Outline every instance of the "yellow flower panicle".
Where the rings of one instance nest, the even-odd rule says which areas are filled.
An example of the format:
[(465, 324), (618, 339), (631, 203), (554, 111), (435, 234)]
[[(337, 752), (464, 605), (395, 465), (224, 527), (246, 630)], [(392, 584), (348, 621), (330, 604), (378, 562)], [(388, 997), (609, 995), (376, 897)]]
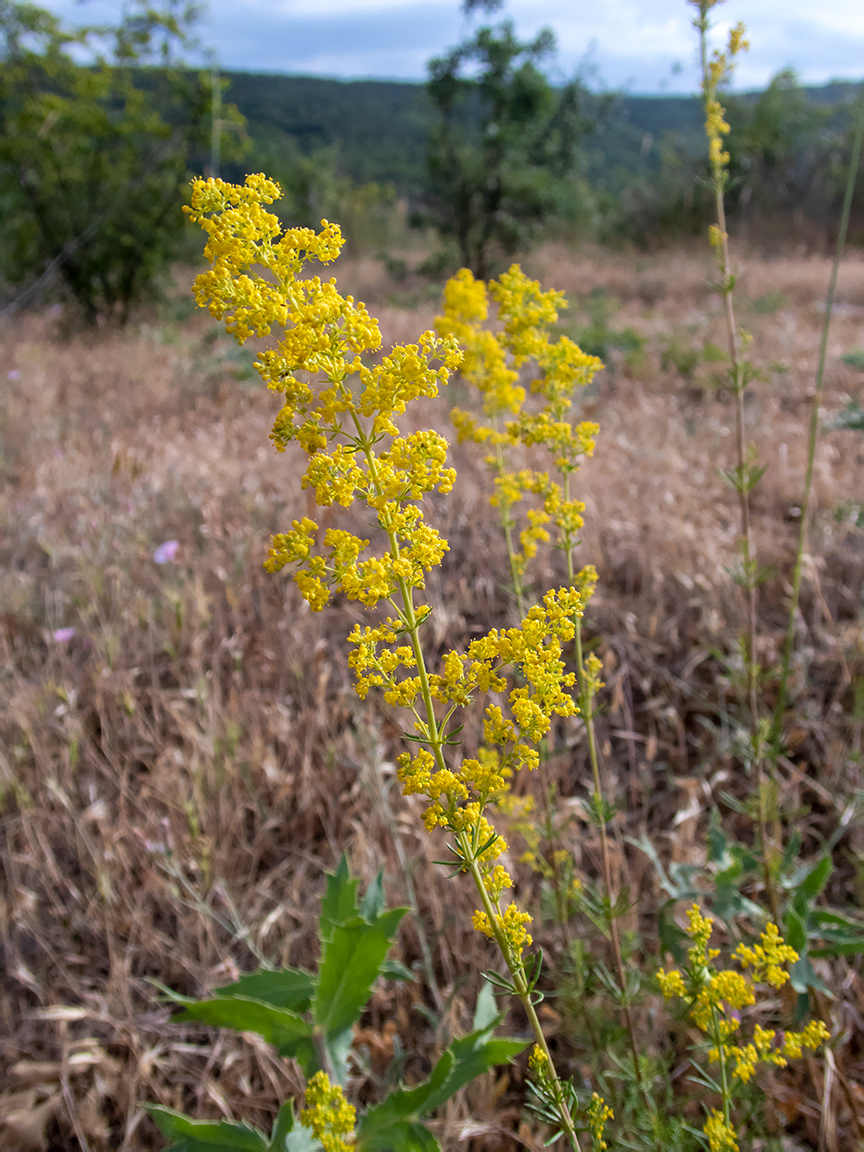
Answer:
[[(565, 672), (561, 646), (571, 640), (583, 600), (576, 587), (552, 591), (514, 628), (495, 630), (462, 651), (447, 652), (437, 673), (428, 674), (418, 632), (431, 610), (413, 597), (446, 554), (448, 543), (423, 518), (423, 501), (431, 492), (449, 493), (456, 475), (447, 463), (447, 441), (432, 429), (403, 434), (396, 422), (411, 402), (434, 396), (462, 361), (465, 374), (483, 391), (487, 418), (518, 418), (526, 395), (517, 367), (534, 356), (545, 375), (531, 386), (544, 396), (558, 396), (576, 380), (587, 382), (595, 364), (569, 342), (550, 343), (547, 332), (564, 300), (559, 293), (545, 293), (515, 267), (490, 290), (505, 328), (501, 340), (481, 327), (488, 315), (490, 292), (465, 271), (447, 286), (444, 318), (414, 344), (400, 345), (372, 360), (382, 344), (378, 324), (361, 303), (339, 293), (334, 280), (324, 281), (306, 266), (332, 263), (343, 245), (339, 228), (324, 221), (321, 230), (283, 227), (268, 207), (281, 195), (277, 184), (259, 173), (238, 186), (219, 180), (194, 180), (188, 215), (205, 229), (210, 269), (195, 279), (194, 294), (241, 344), (253, 336), (271, 340), (254, 361), (259, 375), (283, 400), (270, 436), (277, 451), (295, 444), (306, 459), (301, 484), (322, 508), (363, 508), (364, 531), (361, 536), (336, 523), (325, 529), (307, 515), (273, 537), (264, 568), (273, 573), (290, 566), (298, 589), (313, 611), (324, 609), (335, 591), (371, 609), (386, 601), (392, 613), (350, 632), (350, 662), (360, 698), (378, 689), (388, 703), (414, 715), (415, 752), (398, 757), (398, 777), (405, 793), (426, 797), (426, 828), (446, 827), (452, 834), (461, 868), (473, 871), (483, 903), (475, 922), (501, 944), (515, 972), (530, 941), (528, 915), (502, 899), (512, 880), (499, 859), (508, 848), (484, 813), (514, 770), (539, 764), (537, 744), (549, 730), (553, 717), (574, 715), (573, 676)], [(485, 746), (475, 758), (450, 755), (452, 715), (486, 691), (501, 695), (485, 710)], [(547, 538), (546, 523), (556, 515), (580, 524), (581, 507), (562, 500), (530, 474), (516, 484), (542, 494), (546, 509), (534, 509), (521, 540), (527, 555)], [(551, 436), (562, 451), (586, 454), (593, 448), (594, 425), (564, 434), (559, 409), (552, 409), (549, 424), (531, 424), (536, 442)], [(311, 1120), (330, 1098), (325, 1084), (307, 1109)], [(464, 435), (481, 435), (466, 416)], [(443, 704), (444, 720), (436, 718), (435, 700)], [(507, 428), (498, 438), (510, 439), (518, 433)]]
[(300, 1116), (300, 1123), (311, 1131), (327, 1152), (351, 1152), (354, 1146), (354, 1132), (356, 1121), (356, 1110), (345, 1098), (343, 1090), (339, 1085), (332, 1085), (328, 1077), (322, 1070), (310, 1077), (305, 1090), (305, 1107)]
[(709, 1152), (738, 1152), (739, 1144), (734, 1130), (728, 1125), (722, 1112), (716, 1109), (711, 1111), (704, 1125), (703, 1131), (708, 1140)]
[[(452, 409), (451, 417), (459, 439), (485, 444), (494, 450), (486, 459), (496, 478), (492, 500), (508, 533), (512, 573), (518, 596), (523, 588), (526, 570), (539, 545), (550, 541), (550, 526), (557, 530), (557, 546), (568, 550), (575, 546), (585, 505), (569, 497), (547, 472), (510, 469), (507, 455), (518, 446), (547, 449), (562, 477), (571, 474), (593, 453), (599, 425), (592, 422), (572, 423), (571, 410), (575, 389), (589, 383), (603, 362), (584, 353), (565, 335), (553, 340), (549, 332), (567, 303), (564, 293), (542, 290), (538, 282), (527, 278), (517, 264), (486, 288), (464, 268), (445, 286), (443, 314), (436, 319), (436, 331), (442, 336), (456, 336), (466, 351), (461, 374), (480, 394), (487, 423), (460, 409)], [(509, 534), (515, 507), (529, 494), (539, 497), (540, 508), (526, 508), (525, 525), (518, 533), (518, 547)], [(540, 400), (540, 408), (526, 409), (526, 389), (520, 385), (520, 373), (532, 361), (536, 369), (529, 391)], [(494, 332), (487, 327), (490, 296), (496, 305), (502, 330)]]
[[(402, 587), (423, 588), (428, 570), (440, 563), (448, 547), (414, 503), (431, 491), (450, 492), (456, 473), (446, 465), (447, 442), (432, 430), (401, 436), (394, 420), (412, 400), (435, 395), (462, 358), (454, 340), (424, 333), (416, 344), (397, 346), (370, 367), (361, 357), (381, 347), (380, 330), (364, 305), (340, 294), (334, 282), (299, 275), (308, 262), (332, 263), (343, 245), (339, 228), (324, 221), (320, 232), (302, 228), (282, 230), (279, 219), (265, 208), (281, 194), (277, 185), (262, 175), (249, 175), (242, 187), (219, 180), (194, 180), (189, 215), (208, 232), (205, 253), (213, 266), (195, 279), (194, 294), (241, 344), (252, 335), (263, 337), (279, 331), (276, 348), (260, 352), (254, 366), (270, 388), (283, 394), (283, 403), (270, 436), (279, 451), (295, 440), (308, 458), (301, 486), (313, 489), (317, 505), (349, 508), (358, 498), (370, 506), (392, 543), (382, 554), (367, 554), (369, 542), (343, 531), (329, 530), (318, 548), (318, 526), (308, 518), (293, 523), (291, 531), (275, 536), (265, 567), (270, 571), (296, 565), (295, 581), (313, 611), (325, 607), (333, 587), (370, 608)], [(365, 420), (370, 443), (384, 445), (376, 450), (359, 451), (358, 429)]]
[[(731, 76), (734, 69), (736, 57), (749, 49), (744, 24), (739, 22), (730, 30), (725, 51), (715, 51), (705, 64), (702, 86), (702, 93), (705, 112), (705, 132), (709, 146), (709, 157), (715, 182), (721, 187), (725, 184), (730, 156), (724, 148), (724, 138), (730, 133), (730, 127), (725, 118), (725, 111), (718, 98), (719, 89)], [(689, 0), (698, 9), (699, 14), (693, 22), (704, 36), (709, 28), (708, 12), (720, 0)], [(723, 233), (715, 227), (711, 233), (712, 246), (718, 247)]]
[(593, 1093), (586, 1110), (587, 1126), (592, 1135), (594, 1148), (599, 1152), (606, 1149), (608, 1145), (603, 1136), (607, 1121), (614, 1118), (614, 1114), (612, 1108), (608, 1106), (599, 1094)]
[[(720, 950), (710, 948), (709, 943), (713, 930), (713, 920), (694, 905), (687, 912), (687, 933), (691, 941), (685, 970), (659, 970), (656, 977), (665, 998), (679, 1000), (687, 1004), (689, 1017), (710, 1040), (709, 1059), (724, 1066), (724, 1083), (729, 1083), (731, 1093), (737, 1084), (749, 1083), (760, 1063), (782, 1067), (791, 1059), (799, 1057), (804, 1049), (814, 1050), (829, 1038), (829, 1033), (822, 1021), (812, 1021), (800, 1032), (786, 1032), (778, 1044), (776, 1031), (754, 1024), (751, 1040), (735, 1043), (744, 1022), (742, 1011), (759, 1005), (759, 984), (775, 989), (783, 986), (790, 978), (785, 966), (798, 960), (797, 952), (784, 942), (775, 924), (769, 922), (756, 945), (739, 945), (732, 954), (740, 969), (717, 969), (713, 964)], [(711, 1111), (703, 1127), (711, 1149), (721, 1152), (738, 1148), (737, 1137), (725, 1118), (726, 1113)]]

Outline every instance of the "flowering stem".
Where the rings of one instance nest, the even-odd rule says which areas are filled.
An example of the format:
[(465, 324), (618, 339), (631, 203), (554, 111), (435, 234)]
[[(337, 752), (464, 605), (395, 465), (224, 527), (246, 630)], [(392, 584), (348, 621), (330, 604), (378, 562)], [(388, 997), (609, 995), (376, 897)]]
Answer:
[[(457, 838), (462, 858), (469, 867), (495, 940), (511, 974), (516, 993), (526, 1013), (537, 1043), (548, 1059), (549, 1078), (556, 1095), (561, 1123), (575, 1152), (581, 1152), (578, 1136), (533, 1003), (521, 962), (516, 963), (496, 919), (496, 912), (484, 883), (474, 847), (465, 833), (459, 833)], [(403, 577), (398, 577), (398, 585), (402, 608), (401, 612), (417, 666), (426, 730), (426, 742), (431, 749), (439, 770), (447, 769), (442, 747), (443, 738), (437, 722), (425, 659), (419, 634), (420, 625), (413, 602), (413, 590)], [(356, 414), (352, 412), (358, 446), (364, 455), (376, 493), (381, 491), (372, 444)], [(400, 552), (396, 534), (384, 524), (394, 559), (398, 560)]]
[(771, 755), (774, 762), (779, 754), (783, 720), (787, 702), (791, 657), (794, 645), (795, 629), (807, 542), (814, 465), (819, 429), (819, 413), (822, 397), (828, 339), (835, 297), (840, 261), (844, 250), (864, 131), (864, 95), (859, 100), (858, 118), (848, 172), (840, 224), (827, 295), (810, 417), (807, 460), (797, 548), (793, 576), (789, 615), (777, 701), (773, 718)]
[(731, 1094), (729, 1088), (726, 1056), (723, 1037), (718, 1018), (716, 1006), (712, 1005), (711, 1012), (713, 1031), (713, 1040), (718, 1052), (721, 1080), (721, 1091), (723, 1102), (724, 1118), (727, 1128), (731, 1128)]
[[(728, 156), (722, 149), (722, 133), (730, 131), (722, 120), (723, 110), (716, 101), (717, 85), (723, 74), (715, 71), (716, 60), (709, 64), (707, 41), (709, 28), (708, 11), (712, 5), (705, 0), (698, 0), (699, 15), (694, 22), (699, 34), (703, 102), (706, 116), (706, 132), (710, 142), (716, 225), (716, 232), (712, 231), (712, 241), (720, 274), (719, 290), (722, 297), (730, 367), (730, 375), (735, 401), (735, 430), (737, 465), (732, 477), (739, 501), (741, 521), (742, 583), (745, 590), (747, 619), (744, 646), (747, 697), (753, 734), (759, 837), (766, 896), (776, 920), (778, 904), (773, 875), (774, 845), (769, 837), (763, 740), (757, 736), (759, 725), (757, 642), (757, 602), (758, 566), (752, 531), (749, 492), (761, 474), (755, 472), (745, 444), (745, 422), (744, 397), (749, 380), (741, 356), (733, 300), (735, 277), (732, 271), (726, 225), (724, 190), (726, 184)], [(774, 764), (769, 764), (770, 780), (774, 783)]]
[[(587, 683), (584, 666), (582, 639), (582, 619), (578, 616), (575, 620), (575, 647), (578, 676), (580, 710), (585, 724), (595, 795), (595, 806), (599, 829), (607, 925), (612, 945), (622, 1009), (634, 1064), (635, 1078), (649, 1115), (653, 1114), (654, 1108), (640, 1066), (638, 1042), (627, 993), (625, 969), (614, 907), (611, 863), (606, 825), (605, 800), (599, 764), (593, 712), (593, 694)], [(568, 539), (565, 550), (569, 586), (575, 586), (574, 548)], [(570, 472), (565, 472), (562, 478), (565, 503), (570, 501)]]
[[(457, 835), (462, 860), (470, 863), (469, 867), (495, 940), (511, 974), (516, 993), (526, 1013), (537, 1043), (547, 1058), (550, 1081), (556, 1096), (561, 1124), (574, 1152), (581, 1152), (578, 1136), (534, 1006), (521, 962), (515, 962), (510, 948), (496, 920), (496, 912), (484, 883), (475, 850), (465, 832)], [(426, 730), (426, 742), (431, 749), (439, 770), (447, 769), (442, 747), (443, 739), (437, 722), (425, 659), (419, 634), (420, 625), (413, 602), (413, 590), (403, 577), (398, 577), (398, 586), (402, 607), (401, 612), (417, 666)], [(381, 491), (372, 444), (356, 415), (352, 412), (358, 446), (364, 455), (376, 493)], [(382, 524), (388, 538), (393, 556), (398, 561), (400, 551), (396, 533)]]
[[(569, 951), (569, 934), (567, 928), (567, 906), (560, 871), (557, 836), (555, 832), (550, 800), (550, 790), (553, 786), (550, 780), (545, 759), (540, 760), (541, 788), (546, 837), (549, 849), (552, 880), (558, 914), (559, 926), (564, 953)], [(513, 520), (510, 514), (511, 506), (502, 489), (499, 493), (500, 522), (504, 533), (510, 566), (513, 590), (520, 620), (525, 616), (525, 585), (519, 567), (513, 540)], [(494, 428), (496, 435), (496, 470), (499, 478), (507, 474), (503, 446), (498, 438), (500, 423), (497, 415), (494, 419)], [(547, 744), (549, 756), (554, 752), (553, 733), (551, 727)]]
[(576, 1152), (580, 1152), (580, 1144), (559, 1077), (557, 1072), (533, 1002), (521, 959), (514, 959), (513, 952), (499, 926), (494, 905), (484, 883), (476, 855), (467, 835), (463, 833), (457, 837), (463, 857), (471, 860), (470, 871), (496, 943), (512, 977), (513, 986), (526, 1014), (537, 1045), (546, 1056), (549, 1081), (553, 1088), (559, 1112), (559, 1118), (571, 1146)]
[[(521, 573), (519, 571), (512, 533), (513, 522), (510, 513), (511, 505), (502, 492), (499, 501), (500, 520), (505, 536), (514, 593), (520, 620), (525, 614), (524, 595), (525, 591)], [(505, 474), (506, 468), (501, 442), (496, 439), (496, 470), (500, 478)], [(498, 433), (499, 423), (496, 416), (495, 421), (495, 432)]]

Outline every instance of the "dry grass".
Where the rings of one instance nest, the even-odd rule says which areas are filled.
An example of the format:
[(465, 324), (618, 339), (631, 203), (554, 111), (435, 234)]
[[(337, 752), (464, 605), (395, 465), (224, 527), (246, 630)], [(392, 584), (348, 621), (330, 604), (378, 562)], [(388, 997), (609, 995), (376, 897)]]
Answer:
[[(291, 1067), (253, 1039), (171, 1024), (151, 979), (195, 995), (260, 962), (311, 964), (316, 948), (314, 915), (324, 876), (343, 850), (366, 879), (384, 865), (393, 902), (405, 893), (375, 773), (390, 783), (398, 726), (379, 703), (358, 704), (346, 673), (344, 640), (354, 605), (310, 615), (289, 581), (260, 571), (269, 534), (308, 508), (294, 490), (295, 459), (273, 455), (266, 437), (275, 400), (232, 366), (207, 317), (151, 319), (124, 332), (62, 338), (51, 315), (27, 315), (0, 331), (2, 693), (0, 708), (4, 891), (0, 922), (6, 973), (0, 998), (0, 1143), (4, 1149), (151, 1149), (159, 1143), (137, 1104), (148, 1098), (204, 1115), (234, 1114), (265, 1123), (280, 1097), (299, 1088)], [(628, 365), (619, 354), (582, 410), (603, 425), (596, 457), (579, 477), (587, 509), (582, 559), (598, 564), (602, 584), (588, 624), (606, 664), (607, 693), (599, 730), (610, 791), (623, 801), (616, 856), (650, 948), (658, 891), (645, 858), (622, 839), (648, 833), (667, 858), (701, 862), (708, 811), (748, 786), (734, 752), (736, 693), (717, 651), (732, 656), (741, 620), (740, 593), (728, 574), (738, 533), (734, 498), (716, 474), (731, 463), (732, 402), (701, 364), (684, 378), (662, 350), (722, 342), (718, 301), (706, 289), (707, 259), (678, 253), (651, 258), (549, 249), (528, 262), (544, 282), (577, 294), (603, 287), (621, 303), (613, 327), (633, 326), (648, 342)], [(862, 441), (857, 433), (826, 433), (816, 473), (816, 506), (794, 681), (794, 757), (781, 762), (784, 804), (802, 835), (805, 858), (846, 818), (860, 775), (864, 535), (837, 509), (862, 496)], [(782, 632), (827, 264), (822, 258), (751, 259), (744, 263), (739, 291), (765, 379), (754, 385), (749, 420), (768, 472), (755, 497), (756, 539), (762, 561), (777, 568), (762, 595), (763, 663), (776, 658)], [(487, 949), (469, 926), (470, 894), (429, 862), (442, 851), (420, 834), (415, 808), (390, 794), (449, 1009), (431, 1024), (423, 982), (377, 993), (361, 1038), (376, 1063), (401, 1042), (408, 1078), (424, 1070), (449, 1031), (466, 1026)], [(438, 604), (431, 644), (453, 643), (506, 617), (504, 549), (487, 507), (487, 477), (458, 451), (459, 485), (440, 513), (452, 550), (430, 594)], [(826, 1007), (842, 1038), (827, 1087), (820, 1060), (774, 1082), (772, 1115), (803, 1147), (816, 1147), (823, 1109), (827, 1149), (856, 1136), (850, 1101), (864, 1109), (864, 1000), (858, 960), (851, 958), (819, 968), (837, 995)], [(502, 1072), (453, 1107), (441, 1123), (444, 1148), (515, 1149), (521, 1097), (518, 1071)], [(838, 353), (864, 346), (864, 256), (854, 255), (842, 270), (825, 392), (829, 411), (864, 398), (864, 375), (842, 365)], [(386, 342), (412, 338), (432, 322), (434, 303), (401, 308), (376, 264), (355, 262), (339, 278), (380, 314)], [(575, 819), (565, 835), (583, 873), (597, 874), (595, 836), (580, 816), (587, 778), (579, 733), (571, 733), (572, 754), (557, 761), (559, 783)], [(864, 837), (853, 819), (837, 842), (829, 898), (837, 905), (861, 903)], [(562, 1054), (584, 1051), (579, 1032), (550, 1010)], [(419, 961), (418, 940), (409, 921), (400, 940), (403, 961)], [(176, 560), (158, 567), (153, 550), (169, 538), (180, 542)], [(658, 1026), (654, 1004), (639, 1009), (648, 1047)], [(448, 426), (444, 401), (425, 413), (440, 429)], [(519, 896), (529, 907), (537, 895), (525, 874)], [(52, 636), (63, 627), (77, 630), (66, 643)], [(542, 587), (558, 576), (539, 568)]]

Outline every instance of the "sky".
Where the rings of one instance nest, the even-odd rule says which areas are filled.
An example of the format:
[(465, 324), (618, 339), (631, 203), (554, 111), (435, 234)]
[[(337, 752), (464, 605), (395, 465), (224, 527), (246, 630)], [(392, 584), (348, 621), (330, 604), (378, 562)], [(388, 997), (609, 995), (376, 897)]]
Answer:
[[(460, 14), (458, 0), (210, 0), (200, 31), (201, 41), (215, 50), (223, 68), (336, 77), (423, 80), (427, 59), (457, 43), (471, 27)], [(579, 70), (593, 87), (641, 93), (691, 93), (697, 82), (695, 35), (690, 23), (692, 9), (682, 0), (510, 0), (505, 10), (525, 37), (548, 25), (556, 33), (559, 49), (556, 68), (562, 78)], [(740, 89), (760, 88), (782, 67), (795, 67), (804, 83), (819, 84), (834, 79), (859, 79), (864, 73), (864, 3), (860, 0), (728, 0), (715, 10), (717, 43), (732, 23), (744, 20), (752, 48), (739, 64), (734, 86)], [(41, 0), (42, 5), (71, 20), (93, 22), (117, 17), (123, 0)]]

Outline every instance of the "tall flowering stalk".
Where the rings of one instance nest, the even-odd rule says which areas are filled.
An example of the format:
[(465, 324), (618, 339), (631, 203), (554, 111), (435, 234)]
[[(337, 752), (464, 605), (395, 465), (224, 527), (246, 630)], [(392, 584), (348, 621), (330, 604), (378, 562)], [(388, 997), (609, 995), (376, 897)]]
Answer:
[[(340, 294), (334, 281), (299, 274), (308, 262), (332, 263), (343, 244), (339, 228), (323, 221), (321, 233), (301, 228), (282, 230), (277, 217), (266, 209), (281, 193), (264, 175), (251, 175), (241, 187), (218, 180), (194, 181), (189, 215), (209, 234), (205, 254), (212, 266), (195, 280), (195, 295), (241, 344), (249, 337), (276, 334), (276, 347), (259, 353), (254, 366), (264, 381), (284, 399), (270, 436), (278, 451), (295, 442), (307, 457), (301, 484), (322, 508), (360, 506), (375, 528), (374, 541), (337, 526), (323, 532), (309, 516), (292, 522), (290, 530), (274, 537), (265, 567), (272, 572), (291, 566), (296, 586), (313, 611), (324, 609), (335, 591), (371, 610), (387, 606), (373, 625), (356, 625), (348, 638), (359, 697), (374, 689), (412, 718), (412, 729), (405, 734), (416, 750), (399, 756), (397, 774), (404, 793), (425, 796), (424, 826), (449, 832), (454, 873), (470, 873), (478, 896), (473, 926), (496, 945), (509, 973), (495, 982), (520, 1000), (535, 1037), (534, 1087), (547, 1120), (579, 1150), (578, 1129), (588, 1129), (597, 1147), (605, 1120), (602, 1102), (580, 1108), (574, 1089), (557, 1074), (536, 1011), (539, 956), (529, 956), (531, 916), (506, 896), (512, 880), (499, 860), (508, 847), (489, 819), (490, 804), (510, 772), (538, 767), (538, 747), (556, 718), (576, 715), (577, 705), (569, 692), (576, 678), (565, 670), (562, 647), (574, 639), (584, 600), (574, 585), (548, 591), (516, 627), (498, 630), (444, 655), (438, 673), (429, 670), (420, 633), (433, 608), (417, 600), (430, 570), (440, 564), (449, 545), (423, 516), (423, 499), (431, 492), (449, 493), (455, 480), (444, 438), (431, 429), (402, 436), (395, 421), (415, 399), (434, 396), (463, 358), (455, 338), (426, 331), (415, 344), (397, 346), (377, 361), (368, 359), (382, 345), (378, 324), (362, 304)], [(484, 750), (474, 759), (458, 752), (461, 714), (483, 693), (494, 693), (498, 702), (485, 707)]]
[[(495, 477), (492, 503), (500, 509), (519, 605), (528, 594), (526, 570), (540, 543), (552, 540), (565, 557), (568, 585), (577, 588), (584, 606), (596, 589), (597, 571), (591, 564), (576, 572), (575, 559), (585, 504), (573, 497), (572, 480), (586, 458), (592, 456), (599, 427), (595, 422), (573, 422), (572, 413), (575, 390), (588, 384), (603, 365), (599, 358), (586, 354), (566, 335), (553, 340), (550, 331), (567, 302), (563, 293), (543, 289), (516, 265), (487, 287), (464, 268), (445, 286), (443, 315), (435, 322), (439, 335), (456, 335), (467, 351), (461, 374), (481, 392), (485, 422), (457, 408), (451, 414), (459, 439), (493, 447), (485, 461)], [(573, 638), (578, 679), (578, 703), (586, 731), (593, 786), (590, 810), (600, 836), (603, 891), (600, 913), (608, 931), (615, 963), (619, 998), (631, 1048), (635, 1077), (650, 1115), (653, 1111), (640, 1060), (617, 921), (618, 901), (614, 892), (607, 826), (614, 810), (604, 795), (594, 723), (594, 698), (602, 686), (600, 661), (594, 654), (584, 657), (581, 614), (576, 620)], [(514, 469), (510, 463), (514, 448), (543, 450), (550, 458), (548, 470)], [(527, 494), (539, 499), (539, 507), (527, 507), (517, 551), (513, 533), (520, 503)], [(528, 387), (539, 403), (531, 408), (519, 374), (531, 363), (536, 373)], [(552, 844), (551, 865), (559, 910), (564, 915), (556, 850)], [(487, 328), (490, 296), (497, 308), (501, 331), (496, 333)]]
[[(774, 875), (775, 848), (768, 833), (769, 797), (765, 777), (765, 762), (771, 721), (760, 717), (759, 696), (760, 667), (757, 656), (758, 612), (758, 587), (763, 578), (753, 539), (750, 494), (763, 475), (766, 467), (760, 465), (753, 446), (745, 444), (745, 392), (757, 373), (742, 352), (750, 337), (737, 327), (734, 304), (735, 275), (731, 265), (724, 196), (728, 181), (729, 152), (724, 149), (724, 139), (731, 130), (719, 99), (721, 86), (731, 77), (737, 55), (749, 48), (742, 22), (730, 29), (726, 51), (708, 52), (709, 12), (724, 0), (688, 0), (697, 13), (692, 22), (699, 35), (702, 82), (701, 86), (716, 222), (708, 228), (719, 276), (716, 288), (722, 297), (730, 366), (729, 377), (735, 403), (736, 465), (724, 476), (738, 496), (741, 521), (741, 560), (739, 579), (746, 595), (746, 631), (742, 642), (747, 700), (751, 721), (749, 758), (755, 770), (759, 832), (766, 896), (774, 919), (780, 919)], [(776, 789), (771, 788), (772, 804)]]

